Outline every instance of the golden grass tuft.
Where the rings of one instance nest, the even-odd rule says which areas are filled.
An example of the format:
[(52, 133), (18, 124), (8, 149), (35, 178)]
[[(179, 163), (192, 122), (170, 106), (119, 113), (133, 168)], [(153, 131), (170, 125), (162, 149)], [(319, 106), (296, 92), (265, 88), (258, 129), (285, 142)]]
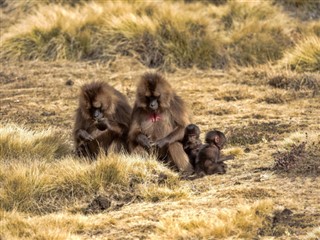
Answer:
[[(12, 210), (16, 209), (22, 212), (47, 213), (69, 208), (71, 209), (80, 203), (84, 204), (96, 195), (101, 194), (105, 195), (111, 199), (115, 196), (119, 199), (130, 201), (136, 198), (153, 201), (157, 201), (167, 199), (177, 199), (187, 197), (188, 189), (184, 189), (180, 187), (178, 174), (174, 173), (153, 158), (147, 159), (136, 156), (110, 154), (106, 157), (101, 155), (98, 160), (92, 163), (88, 161), (68, 156), (55, 161), (48, 161), (54, 153), (50, 151), (45, 155), (41, 152), (41, 148), (35, 148), (29, 157), (23, 152), (26, 151), (24, 144), (29, 142), (23, 141), (20, 148), (18, 150), (11, 148), (9, 152), (14, 151), (16, 157), (15, 161), (5, 161), (8, 154), (4, 155), (1, 163), (0, 180), (0, 193), (1, 208), (7, 210)], [(50, 136), (51, 131), (42, 133)], [(21, 138), (26, 136), (24, 131)], [(42, 158), (36, 158), (38, 154)], [(37, 132), (32, 134), (37, 136)], [(8, 150), (7, 145), (4, 149)]]
[(71, 4), (67, 1), (67, 5), (42, 3), (24, 19), (8, 28), (1, 39), (0, 58), (14, 60), (53, 60), (66, 59), (75, 61), (84, 60), (95, 60), (112, 61), (118, 56), (128, 56), (136, 58), (145, 65), (149, 67), (163, 68), (169, 70), (175, 67), (186, 68), (192, 67), (205, 68), (226, 68), (235, 64), (243, 66), (262, 64), (282, 58), (284, 52), (290, 48), (297, 34), (295, 29), (299, 28), (299, 23), (288, 17), (276, 6), (267, 1), (249, 2), (242, 2), (230, 1), (218, 6), (204, 3), (162, 2), (108, 1), (84, 2)]
[(105, 227), (106, 225), (115, 223), (112, 217), (99, 217), (97, 220), (97, 216), (86, 216), (78, 214), (59, 213), (53, 214), (49, 214), (42, 216), (29, 216), (25, 214), (14, 211), (8, 212), (0, 210), (0, 214), (3, 218), (0, 219), (1, 234), (0, 236), (5, 239), (51, 239), (55, 240), (74, 239), (80, 239), (77, 235), (86, 231), (90, 232), (94, 232)]
[(59, 158), (66, 155), (70, 153), (70, 147), (66, 140), (63, 140), (64, 134), (53, 128), (37, 132), (26, 128), (27, 127), (20, 126), (13, 124), (0, 124), (0, 161), (13, 160), (17, 158), (27, 159), (31, 157), (38, 158), (46, 158), (47, 160), (51, 159)]
[(279, 150), (287, 150), (291, 148), (294, 144), (300, 143), (305, 141), (307, 142), (307, 146), (311, 146), (313, 144), (320, 142), (320, 136), (315, 132), (302, 132), (298, 131), (300, 132), (295, 132), (291, 133), (288, 137), (284, 138), (278, 145)]
[(288, 52), (285, 56), (283, 62), (289, 66), (292, 69), (298, 72), (319, 72), (320, 70), (320, 37), (315, 35), (307, 37), (296, 45), (293, 51)]
[(215, 208), (205, 212), (197, 210), (187, 210), (177, 216), (168, 215), (168, 216), (161, 219), (157, 227), (156, 234), (153, 239), (201, 239), (233, 237), (249, 239), (255, 237), (259, 229), (263, 227), (267, 222), (267, 217), (272, 214), (273, 206), (273, 202), (270, 200), (262, 200), (254, 202), (252, 205), (239, 205), (234, 208), (233, 210), (224, 208), (220, 209)]
[[(226, 12), (221, 18), (224, 25), (230, 36), (230, 50), (229, 50), (232, 60), (239, 65), (243, 66), (263, 64), (281, 58), (284, 50), (288, 48), (292, 43), (291, 42), (290, 30), (294, 24), (291, 20), (276, 7), (271, 5), (265, 1), (241, 1), (231, 1), (228, 5)], [(285, 24), (286, 28), (282, 28)]]
[[(26, 20), (10, 28), (1, 40), (0, 58), (5, 59), (18, 59), (33, 60), (37, 59), (48, 60), (68, 59), (73, 60), (93, 59), (110, 60), (116, 55), (135, 56), (147, 66), (155, 67), (176, 65), (180, 67), (187, 67), (195, 65), (199, 67), (210, 67), (215, 63), (218, 52), (219, 38), (208, 32), (208, 22), (203, 15), (195, 15), (192, 9), (186, 7), (181, 3), (168, 4), (164, 3), (141, 3), (115, 2), (108, 1), (79, 5), (75, 8), (61, 5), (41, 5), (38, 10)], [(159, 4), (163, 5), (160, 9)], [(183, 17), (179, 17), (182, 13)]]

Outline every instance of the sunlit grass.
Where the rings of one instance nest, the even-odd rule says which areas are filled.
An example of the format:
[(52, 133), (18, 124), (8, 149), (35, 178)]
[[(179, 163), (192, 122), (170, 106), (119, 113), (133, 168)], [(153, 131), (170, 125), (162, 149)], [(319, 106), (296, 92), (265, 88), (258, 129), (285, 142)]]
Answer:
[(253, 205), (239, 205), (234, 208), (236, 209), (212, 209), (208, 212), (204, 212), (199, 209), (194, 209), (198, 212), (191, 211), (187, 211), (176, 217), (170, 216), (161, 219), (157, 227), (157, 233), (154, 237), (154, 239), (189, 239), (196, 238), (198, 239), (221, 238), (221, 239), (232, 236), (240, 238), (251, 238), (255, 236), (257, 231), (266, 223), (266, 217), (271, 215), (273, 208), (273, 202), (270, 200), (256, 201)]
[[(77, 201), (84, 202), (98, 194), (113, 193), (125, 198), (121, 195), (138, 196), (148, 201), (152, 201), (170, 198), (175, 199), (187, 197), (187, 190), (179, 187), (178, 174), (174, 173), (151, 157), (147, 160), (137, 156), (110, 154), (106, 157), (102, 155), (93, 163), (83, 159), (78, 159), (70, 155), (62, 157), (67, 144), (50, 129), (39, 132), (24, 129), (12, 124), (3, 124), (0, 132), (1, 144), (0, 197), (2, 210), (18, 210), (24, 212), (46, 213), (72, 207)], [(58, 154), (60, 158), (56, 159)]]
[(285, 63), (290, 66), (290, 68), (299, 72), (306, 72), (304, 71), (313, 72), (319, 72), (320, 70), (320, 37), (318, 36), (311, 36), (306, 38), (300, 42), (295, 46), (294, 50), (289, 52), (285, 55), (284, 62)]
[(175, 67), (185, 68), (189, 67), (208, 68), (225, 68), (234, 65), (257, 65), (277, 60), (283, 57), (284, 52), (292, 46), (294, 29), (299, 27), (298, 23), (281, 12), (279, 8), (264, 1), (260, 2), (229, 2), (223, 5), (216, 6), (212, 4), (198, 3), (185, 4), (181, 2), (138, 2), (122, 1), (90, 2), (86, 4), (85, 0), (82, 4), (71, 5), (48, 5), (40, 4), (38, 9), (32, 12), (25, 21), (18, 23), (7, 29), (1, 40), (0, 55), (1, 59), (22, 60), (55, 60), (66, 59), (75, 61), (93, 59), (107, 61), (113, 61), (116, 56), (130, 56), (136, 58), (145, 65), (149, 67), (159, 67), (169, 70)]
[(45, 158), (48, 160), (61, 157), (66, 155), (71, 152), (70, 147), (67, 141), (61, 139), (62, 133), (57, 130), (52, 128), (50, 129), (36, 132), (25, 127), (20, 126), (13, 124), (0, 124), (0, 161), (10, 160), (14, 160), (15, 158), (19, 158), (23, 155), (23, 159), (27, 159), (31, 157), (41, 158)]

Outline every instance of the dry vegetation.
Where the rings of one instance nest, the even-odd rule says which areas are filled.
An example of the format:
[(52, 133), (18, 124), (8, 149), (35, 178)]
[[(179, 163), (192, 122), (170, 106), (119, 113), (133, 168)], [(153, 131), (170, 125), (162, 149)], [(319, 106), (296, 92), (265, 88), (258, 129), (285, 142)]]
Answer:
[[(311, 239), (320, 239), (320, 147), (320, 98), (319, 94), (320, 76), (320, 5), (317, 1), (283, 0), (253, 2), (224, 0), (155, 2), (125, 1), (47, 0), (10, 1), (0, 0), (0, 60), (0, 239)], [(200, 126), (202, 140), (207, 130), (215, 128), (226, 132), (229, 142), (223, 153), (236, 155), (236, 159), (228, 162), (228, 174), (210, 176), (190, 181), (180, 179), (179, 175), (154, 159), (122, 154), (102, 156), (94, 163), (74, 157), (71, 131), (79, 88), (83, 83), (93, 80), (104, 80), (128, 96), (130, 103), (134, 100), (135, 85), (140, 75), (152, 67), (163, 72), (180, 95), (186, 100), (193, 112), (193, 122)]]

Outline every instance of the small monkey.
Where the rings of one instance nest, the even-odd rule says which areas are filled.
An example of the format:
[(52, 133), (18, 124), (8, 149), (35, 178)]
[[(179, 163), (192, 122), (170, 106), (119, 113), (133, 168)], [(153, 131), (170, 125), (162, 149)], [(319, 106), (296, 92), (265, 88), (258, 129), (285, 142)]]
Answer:
[(225, 135), (222, 132), (215, 130), (210, 131), (206, 134), (205, 141), (207, 143), (202, 146), (198, 154), (196, 161), (196, 171), (201, 174), (205, 174), (210, 175), (215, 173), (222, 174), (226, 173), (226, 165), (223, 161), (234, 159), (234, 156), (230, 155), (224, 157), (220, 157), (220, 151), (224, 146), (226, 139)]
[(185, 132), (184, 137), (182, 141), (183, 147), (185, 151), (189, 158), (191, 164), (195, 167), (195, 164), (196, 158), (202, 145), (202, 143), (199, 137), (200, 137), (200, 130), (198, 126), (194, 124), (190, 124), (185, 128)]

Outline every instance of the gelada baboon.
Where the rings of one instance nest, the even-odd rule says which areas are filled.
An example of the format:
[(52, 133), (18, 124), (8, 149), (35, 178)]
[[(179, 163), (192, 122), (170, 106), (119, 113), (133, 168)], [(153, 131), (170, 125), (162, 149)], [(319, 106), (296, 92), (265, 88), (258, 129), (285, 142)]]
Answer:
[(194, 124), (189, 124), (185, 129), (184, 137), (182, 141), (183, 147), (189, 158), (190, 163), (195, 167), (195, 164), (196, 158), (200, 149), (202, 145), (202, 143), (200, 139), (200, 130), (198, 126)]
[(215, 131), (210, 131), (206, 134), (205, 141), (207, 143), (202, 146), (198, 154), (196, 161), (196, 171), (200, 174), (205, 174), (210, 175), (215, 173), (222, 174), (226, 173), (226, 165), (223, 161), (234, 159), (234, 156), (230, 155), (223, 157), (220, 156), (220, 151), (223, 147), (226, 141), (225, 135), (221, 131), (213, 130)]
[(141, 79), (137, 86), (136, 97), (132, 115), (129, 133), (130, 148), (132, 152), (140, 153), (149, 152), (154, 148), (159, 159), (173, 163), (181, 172), (190, 173), (194, 170), (191, 165), (180, 141), (181, 141), (184, 135), (185, 128), (189, 122), (189, 117), (186, 106), (183, 101), (175, 92), (169, 83), (165, 80), (163, 76), (158, 73), (145, 73)]
[(82, 86), (79, 101), (79, 106), (76, 112), (76, 118), (74, 128), (74, 136), (76, 151), (79, 156), (95, 158), (102, 148), (107, 153), (111, 145), (115, 151), (127, 150), (127, 136), (129, 128), (131, 114), (132, 110), (125, 96), (105, 82), (93, 82)]

